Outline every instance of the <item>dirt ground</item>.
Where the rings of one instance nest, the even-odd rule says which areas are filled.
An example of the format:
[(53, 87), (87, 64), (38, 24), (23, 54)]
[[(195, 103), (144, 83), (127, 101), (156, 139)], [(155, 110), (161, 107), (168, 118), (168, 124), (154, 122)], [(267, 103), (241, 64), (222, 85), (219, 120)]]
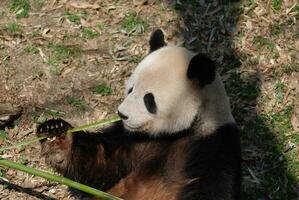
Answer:
[[(36, 124), (54, 117), (62, 117), (75, 125), (79, 125), (114, 116), (116, 108), (122, 98), (125, 81), (139, 61), (148, 53), (148, 39), (151, 32), (158, 27), (164, 30), (168, 43), (185, 46), (190, 49), (208, 54), (217, 64), (230, 97), (234, 115), (242, 132), (243, 172), (243, 199), (269, 200), (268, 199), (294, 200), (299, 198), (299, 105), (299, 3), (295, 0), (256, 0), (231, 2), (227, 0), (183, 0), (179, 1), (137, 0), (132, 1), (124, 0), (1, 0), (0, 8), (0, 145), (4, 146), (33, 138)], [(10, 169), (0, 168), (0, 199), (76, 199), (68, 191), (66, 187)], [(38, 143), (1, 153), (1, 157), (13, 160), (37, 168), (50, 171), (39, 154), (40, 150)]]

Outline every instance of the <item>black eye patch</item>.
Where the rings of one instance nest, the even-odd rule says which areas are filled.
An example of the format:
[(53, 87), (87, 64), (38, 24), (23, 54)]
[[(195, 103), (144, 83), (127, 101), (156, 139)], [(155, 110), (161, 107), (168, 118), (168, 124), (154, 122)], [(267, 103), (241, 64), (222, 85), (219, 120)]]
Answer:
[(145, 106), (150, 113), (155, 114), (157, 110), (157, 108), (154, 96), (152, 93), (148, 93), (146, 94), (145, 94), (144, 98), (144, 102)]

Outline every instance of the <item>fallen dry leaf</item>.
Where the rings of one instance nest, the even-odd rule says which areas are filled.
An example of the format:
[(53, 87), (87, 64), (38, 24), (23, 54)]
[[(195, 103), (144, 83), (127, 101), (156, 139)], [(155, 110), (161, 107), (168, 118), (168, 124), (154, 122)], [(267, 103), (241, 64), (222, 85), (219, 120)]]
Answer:
[(292, 126), (295, 131), (299, 131), (299, 120), (295, 113), (294, 113), (291, 118), (291, 122)]
[(69, 3), (68, 1), (67, 7), (71, 7), (77, 9), (98, 9), (100, 6), (96, 4), (91, 4), (87, 2), (79, 1), (70, 1)]

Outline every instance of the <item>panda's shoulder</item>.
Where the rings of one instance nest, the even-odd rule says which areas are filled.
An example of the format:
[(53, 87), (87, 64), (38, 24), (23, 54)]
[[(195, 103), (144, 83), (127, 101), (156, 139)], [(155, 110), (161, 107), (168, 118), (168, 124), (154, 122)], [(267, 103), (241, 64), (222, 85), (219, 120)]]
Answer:
[(194, 144), (190, 146), (200, 146), (200, 148), (204, 148), (204, 147), (210, 151), (213, 149), (218, 150), (222, 148), (220, 147), (233, 146), (238, 146), (239, 144), (240, 137), (239, 130), (236, 124), (234, 123), (228, 123), (222, 126), (221, 126), (216, 129), (211, 133), (210, 133), (206, 136), (194, 136), (190, 143)]
[(230, 161), (234, 162), (240, 160), (240, 141), (239, 130), (236, 124), (232, 123), (229, 123), (217, 128), (213, 133), (207, 136), (202, 137), (198, 136), (194, 136), (190, 141), (188, 147), (188, 157), (187, 162), (189, 162), (190, 166), (197, 166), (201, 163), (206, 162), (213, 162), (209, 164), (216, 165), (220, 165), (224, 162)]

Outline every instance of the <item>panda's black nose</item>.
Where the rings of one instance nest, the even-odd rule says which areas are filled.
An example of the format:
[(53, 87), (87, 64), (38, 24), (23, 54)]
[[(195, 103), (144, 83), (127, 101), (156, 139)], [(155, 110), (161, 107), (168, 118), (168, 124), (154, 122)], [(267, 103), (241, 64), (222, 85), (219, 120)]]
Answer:
[(119, 115), (121, 119), (126, 120), (128, 119), (128, 116), (125, 115), (118, 110), (118, 115)]

